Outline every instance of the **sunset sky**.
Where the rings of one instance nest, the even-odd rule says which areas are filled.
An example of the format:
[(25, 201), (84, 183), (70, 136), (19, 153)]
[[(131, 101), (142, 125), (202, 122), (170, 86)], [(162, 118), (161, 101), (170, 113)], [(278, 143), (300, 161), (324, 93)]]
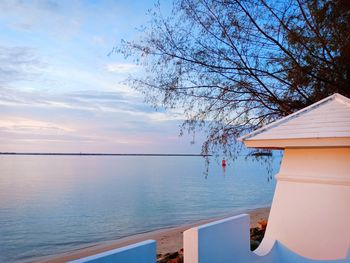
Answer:
[[(0, 32), (1, 36), (0, 53), (0, 151), (35, 152), (78, 152), (153, 153), (158, 152), (199, 153), (201, 142), (199, 138), (194, 146), (190, 144), (192, 136), (178, 137), (182, 116), (179, 112), (156, 111), (144, 102), (142, 96), (122, 83), (129, 74), (140, 74), (143, 70), (117, 54), (107, 55), (123, 39), (136, 39), (140, 36), (136, 28), (148, 21), (146, 10), (153, 7), (154, 1), (35, 1), (0, 1)], [(165, 9), (170, 8), (162, 3)]]

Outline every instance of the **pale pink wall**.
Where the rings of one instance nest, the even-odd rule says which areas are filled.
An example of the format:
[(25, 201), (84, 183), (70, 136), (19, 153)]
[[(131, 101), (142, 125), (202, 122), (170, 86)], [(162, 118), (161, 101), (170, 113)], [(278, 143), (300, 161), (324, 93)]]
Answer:
[(278, 181), (276, 187), (267, 230), (264, 241), (257, 251), (258, 254), (263, 254), (269, 251), (273, 240), (278, 240), (290, 249), (299, 254), (308, 258), (319, 259), (336, 259), (346, 257), (350, 244), (350, 148), (318, 148), (300, 149), (286, 148), (280, 171), (276, 177)]

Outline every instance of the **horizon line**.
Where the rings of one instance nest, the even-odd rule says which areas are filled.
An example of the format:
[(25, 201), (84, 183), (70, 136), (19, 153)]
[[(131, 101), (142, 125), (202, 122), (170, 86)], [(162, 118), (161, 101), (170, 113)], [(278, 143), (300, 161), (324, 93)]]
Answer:
[(197, 156), (208, 157), (213, 156), (210, 154), (190, 154), (162, 153), (111, 153), (92, 153), (74, 152), (70, 153), (62, 152), (0, 152), (0, 155), (38, 155), (69, 156)]

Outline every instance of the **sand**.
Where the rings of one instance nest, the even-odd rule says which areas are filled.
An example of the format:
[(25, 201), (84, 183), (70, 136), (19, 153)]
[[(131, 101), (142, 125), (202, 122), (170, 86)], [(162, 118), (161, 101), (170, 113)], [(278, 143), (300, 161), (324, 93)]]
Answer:
[[(57, 255), (38, 259), (34, 262), (49, 263), (58, 263), (65, 262), (92, 255), (121, 247), (145, 240), (152, 239), (157, 241), (157, 253), (160, 254), (177, 251), (183, 247), (182, 239), (184, 230), (203, 224), (234, 215), (243, 213), (241, 212), (225, 216), (226, 217), (215, 218), (199, 221), (195, 223), (176, 227), (158, 230), (142, 234), (135, 235), (112, 241), (98, 243), (85, 248), (80, 249)], [(244, 213), (250, 214), (251, 223), (251, 227), (255, 227), (258, 221), (262, 219), (267, 219), (269, 214), (270, 207), (244, 211)]]

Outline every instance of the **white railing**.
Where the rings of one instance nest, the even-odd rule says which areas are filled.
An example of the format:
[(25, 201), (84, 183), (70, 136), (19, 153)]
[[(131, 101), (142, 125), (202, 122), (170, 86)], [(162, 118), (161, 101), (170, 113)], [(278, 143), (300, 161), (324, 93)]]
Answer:
[[(255, 253), (250, 250), (250, 220), (247, 214), (240, 215), (217, 221), (189, 229), (184, 232), (184, 262), (187, 263), (315, 263), (319, 262), (328, 263), (350, 263), (350, 254), (345, 259), (321, 261), (305, 258), (293, 252), (276, 240), (270, 240), (265, 238), (263, 246), (268, 247), (264, 253)], [(147, 240), (138, 243), (69, 262), (70, 263), (156, 263), (156, 242), (153, 240)]]
[(153, 240), (147, 240), (142, 242), (136, 243), (131, 245), (116, 249), (105, 252), (91, 256), (83, 258), (76, 260), (68, 262), (70, 263), (129, 263), (156, 263), (156, 242)]

